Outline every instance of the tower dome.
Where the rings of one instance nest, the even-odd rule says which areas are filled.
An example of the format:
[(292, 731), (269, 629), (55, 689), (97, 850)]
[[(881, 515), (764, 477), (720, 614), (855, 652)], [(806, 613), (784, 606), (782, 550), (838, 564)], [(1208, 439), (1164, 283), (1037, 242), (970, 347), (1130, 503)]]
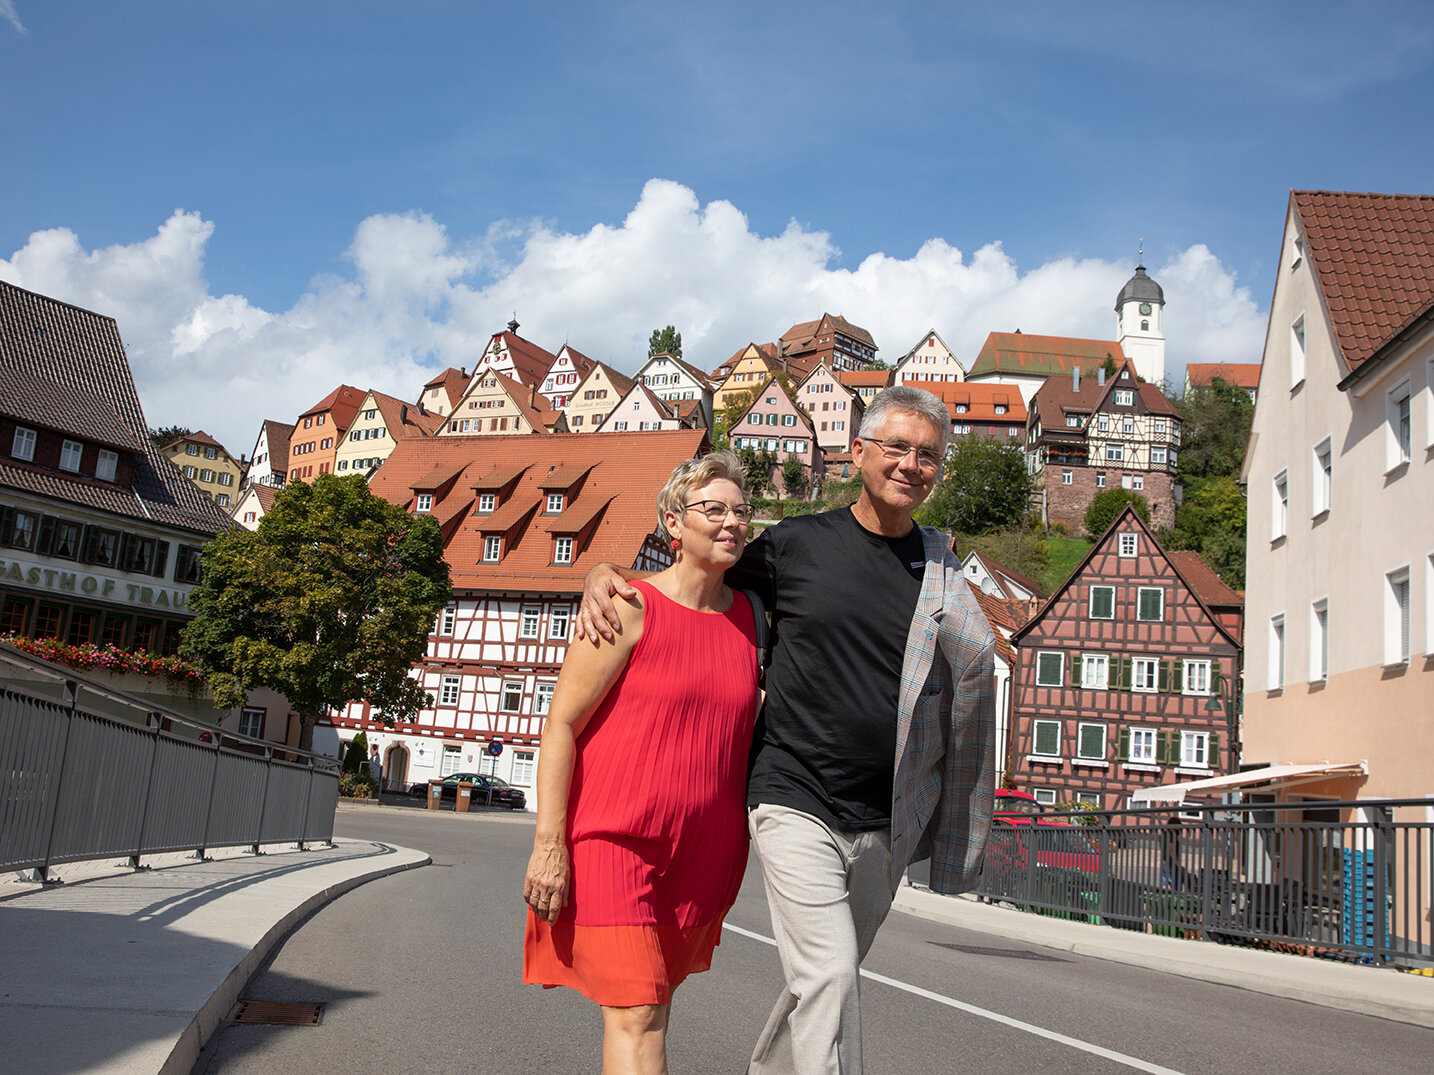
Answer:
[(1115, 303), (1115, 309), (1118, 313), (1125, 303), (1133, 301), (1164, 304), (1163, 291), (1159, 284), (1147, 275), (1144, 265), (1139, 264), (1133, 275), (1122, 288)]

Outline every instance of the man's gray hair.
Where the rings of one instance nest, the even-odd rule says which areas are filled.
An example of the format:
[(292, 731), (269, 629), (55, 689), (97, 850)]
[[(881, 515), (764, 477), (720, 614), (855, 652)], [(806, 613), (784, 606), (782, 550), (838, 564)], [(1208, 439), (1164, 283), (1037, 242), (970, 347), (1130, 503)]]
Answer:
[(915, 414), (928, 419), (940, 434), (940, 450), (943, 457), (949, 440), (951, 429), (951, 413), (939, 397), (927, 391), (906, 385), (899, 385), (888, 388), (877, 394), (867, 406), (857, 436), (861, 438), (875, 438), (893, 411)]
[(745, 501), (748, 495), (745, 472), (738, 456), (729, 451), (716, 451), (701, 457), (685, 461), (677, 466), (658, 495), (657, 502), (658, 534), (671, 536), (666, 526), (665, 513), (669, 511), (680, 516), (685, 509), (686, 497), (690, 489), (703, 487), (715, 480), (724, 479), (737, 485)]

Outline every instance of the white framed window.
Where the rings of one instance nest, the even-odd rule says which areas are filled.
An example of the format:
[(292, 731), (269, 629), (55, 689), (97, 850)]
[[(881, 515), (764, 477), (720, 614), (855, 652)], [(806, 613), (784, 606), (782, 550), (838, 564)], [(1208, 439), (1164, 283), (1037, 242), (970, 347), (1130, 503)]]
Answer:
[(1089, 606), (1089, 619), (1114, 619), (1114, 587), (1106, 585), (1094, 585), (1090, 587)]
[(554, 564), (572, 564), (573, 539), (569, 537), (556, 537), (554, 544)]
[(96, 479), (106, 481), (113, 481), (117, 472), (118, 454), (112, 451), (101, 449), (98, 454), (96, 469)]
[(1061, 481), (1063, 485), (1073, 485), (1073, 472), (1068, 469), (1063, 469), (1061, 472)]
[(1137, 619), (1146, 622), (1161, 622), (1163, 618), (1163, 600), (1164, 592), (1162, 588), (1139, 587), (1137, 591)]
[(532, 786), (535, 774), (535, 751), (515, 750), (513, 757), (512, 781), (515, 785)]
[[(233, 485), (233, 475), (228, 472), (220, 472), (217, 477), (218, 483), (222, 486), (227, 487)], [(106, 453), (102, 452), (101, 457)]]
[(441, 677), (439, 704), (445, 706), (455, 706), (459, 703), (461, 680), (461, 676), (455, 675), (445, 675)]
[(1210, 738), (1209, 733), (1198, 731), (1181, 731), (1181, 763), (1182, 767), (1201, 768), (1209, 768), (1211, 764), (1209, 753)]
[(11, 456), (15, 458), (28, 461), (33, 461), (37, 437), (36, 430), (27, 427), (16, 426), (12, 442)]
[(1203, 659), (1186, 659), (1183, 663), (1183, 693), (1187, 695), (1206, 695), (1210, 694), (1211, 668), (1211, 661)]
[(1107, 443), (1105, 447), (1105, 459), (1109, 462), (1122, 462), (1124, 457), (1123, 444)]
[(1129, 742), (1126, 760), (1133, 763), (1142, 764), (1154, 764), (1156, 760), (1156, 731), (1151, 728), (1130, 728), (1129, 733)]
[(1389, 391), (1386, 397), (1387, 451), (1386, 471), (1390, 471), (1410, 461), (1411, 456), (1411, 383), (1407, 380)]
[(1131, 487), (1135, 490), (1143, 490), (1143, 475), (1134, 475), (1132, 478), (1132, 482)]
[(518, 681), (505, 681), (502, 686), (500, 701), (500, 711), (514, 713), (521, 710), (523, 691), (523, 684)]
[(1110, 426), (1110, 421), (1107, 415), (1102, 414), (1097, 417), (1097, 432), (1109, 432)]
[(1098, 489), (1102, 489), (1106, 488), (1106, 474), (1103, 472), (1098, 472), (1096, 476), (1096, 480), (1095, 484)]
[(1069, 428), (1080, 428), (1082, 421), (1081, 416), (1076, 414), (1067, 414), (1065, 417), (1065, 425)]
[(81, 443), (68, 439), (64, 439), (59, 464), (61, 469), (78, 473), (81, 465), (83, 448)]
[(534, 702), (534, 714), (539, 715), (546, 715), (549, 711), (556, 686), (555, 682), (539, 682), (535, 685)]
[(484, 552), (483, 561), (491, 563), (500, 561), (501, 547), (501, 537), (497, 535), (491, 535), (484, 538)]
[(1134, 420), (1133, 416), (1125, 416), (1122, 420), (1122, 433), (1125, 435), (1132, 435), (1134, 432)]
[(1148, 657), (1135, 657), (1133, 661), (1132, 674), (1133, 672), (1132, 689), (1141, 692), (1156, 692), (1158, 684), (1158, 659)]
[(1038, 719), (1033, 722), (1033, 754), (1041, 757), (1058, 758), (1060, 754), (1060, 740), (1061, 722), (1056, 720), (1044, 720)]
[(1305, 317), (1302, 313), (1291, 325), (1290, 334), (1290, 378), (1291, 390), (1299, 386), (1305, 379)]
[(246, 707), (241, 709), (238, 730), (240, 735), (258, 739), (263, 737), (263, 728), (267, 709), (255, 707)]
[(1133, 390), (1125, 389), (1117, 389), (1114, 394), (1116, 405), (1123, 406), (1129, 406), (1133, 404)]
[(1282, 613), (1271, 618), (1270, 626), (1268, 679), (1268, 690), (1282, 690), (1285, 680), (1285, 619)]
[(445, 777), (455, 774), (460, 770), (461, 762), (461, 746), (454, 744), (444, 744), (440, 765), (440, 777)]
[(1083, 688), (1104, 690), (1108, 689), (1109, 659), (1107, 655), (1086, 654), (1082, 656), (1081, 684)]
[(1309, 677), (1311, 682), (1321, 682), (1327, 680), (1329, 664), (1329, 639), (1328, 598), (1322, 598), (1312, 603), (1311, 611), (1309, 658)]
[(230, 496), (224, 492), (216, 495), (215, 499), (217, 504), (222, 507), (229, 507), (230, 503)]
[(200, 471), (200, 480), (206, 482), (213, 482), (215, 473), (212, 469), (205, 468)]
[(1104, 760), (1106, 753), (1106, 739), (1107, 731), (1105, 723), (1092, 723), (1082, 722), (1078, 724), (1077, 747), (1077, 757), (1086, 760)]
[(1082, 792), (1075, 793), (1075, 801), (1080, 805), (1095, 810), (1099, 810), (1101, 806), (1099, 794), (1092, 792)]
[(418, 493), (416, 497), (415, 510), (418, 513), (427, 513), (431, 511), (433, 499), (433, 494), (429, 493)]
[(1118, 555), (1123, 558), (1135, 557), (1138, 553), (1138, 534), (1129, 532), (1118, 534)]
[(1312, 457), (1312, 517), (1316, 517), (1330, 510), (1332, 503), (1332, 438), (1327, 437), (1313, 448)]
[(568, 641), (571, 610), (566, 606), (558, 606), (551, 609), (549, 620), (548, 638), (551, 640)]
[(541, 614), (541, 609), (536, 607), (525, 607), (521, 609), (518, 637), (526, 639), (537, 638), (539, 633)]
[(443, 609), (441, 616), (440, 635), (450, 636), (454, 634), (456, 619), (456, 607), (450, 606)]
[(1064, 685), (1064, 654), (1060, 652), (1046, 651), (1040, 651), (1037, 657), (1037, 685), (1059, 687)]
[(1271, 520), (1271, 541), (1279, 540), (1288, 534), (1288, 472), (1281, 470), (1273, 479), (1272, 485)]
[(796, 422), (795, 415), (787, 414), (782, 416), (782, 425), (787, 426), (795, 426)]
[(1152, 446), (1150, 450), (1151, 454), (1151, 465), (1164, 465), (1167, 461), (1167, 449), (1163, 446)]
[(490, 514), (495, 510), (496, 504), (496, 494), (492, 493), (481, 493), (478, 498), (479, 513)]
[(1389, 665), (1408, 664), (1410, 657), (1410, 627), (1411, 613), (1410, 572), (1408, 564), (1385, 574), (1385, 587), (1384, 664)]
[(1056, 805), (1056, 792), (1052, 789), (1033, 789), (1033, 795), (1037, 802), (1043, 805), (1052, 806)]
[(546, 512), (550, 514), (560, 513), (564, 507), (564, 494), (560, 492), (556, 493), (547, 493), (546, 504)]

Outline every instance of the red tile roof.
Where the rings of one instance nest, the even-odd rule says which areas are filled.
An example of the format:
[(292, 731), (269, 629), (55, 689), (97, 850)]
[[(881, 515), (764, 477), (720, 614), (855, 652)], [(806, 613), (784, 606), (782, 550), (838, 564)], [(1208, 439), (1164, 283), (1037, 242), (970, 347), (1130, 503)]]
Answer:
[(866, 370), (846, 371), (836, 371), (838, 382), (849, 387), (885, 387), (889, 385), (894, 374), (894, 370)]
[(1434, 196), (1296, 190), (1291, 192), (1291, 203), (1304, 232), (1306, 250), (1319, 281), (1340, 350), (1349, 368), (1357, 368), (1434, 306)]
[(265, 438), (269, 452), (269, 465), (271, 470), (283, 474), (287, 473), (289, 445), (295, 425), (272, 420), (264, 420)]
[(443, 426), (446, 420), (443, 416), (425, 412), (421, 413), (415, 404), (375, 391), (372, 393), (377, 408), (383, 417), (390, 436), (395, 440), (405, 437), (435, 435)]
[(513, 330), (494, 334), (492, 340), (502, 340), (508, 351), (518, 380), (535, 388), (540, 388), (556, 357), (537, 345), (519, 336)]
[(1017, 662), (1016, 652), (1011, 645), (1009, 638), (1020, 625), (1013, 620), (1008, 602), (994, 596), (983, 593), (977, 586), (967, 579), (968, 586), (991, 627), (996, 641), (995, 647), (997, 653), (1005, 662), (1008, 668), (1014, 669)]
[(456, 406), (466, 389), (469, 378), (466, 369), (462, 369), (450, 367), (424, 385), (425, 392), (432, 388), (442, 388), (447, 396), (447, 403), (450, 408)]
[(1069, 375), (1074, 368), (1090, 371), (1110, 357), (1120, 364), (1126, 358), (1118, 342), (1114, 341), (1046, 336), (1020, 333), (991, 332), (968, 372), (968, 377), (997, 372), (1033, 376)]
[(1210, 608), (1243, 607), (1244, 603), (1243, 594), (1234, 590), (1226, 584), (1197, 552), (1190, 550), (1167, 551), (1167, 556), (1195, 595)]
[[(474, 500), (473, 482), (458, 480), (434, 504), (434, 515), (450, 520), (451, 532), (446, 529), (445, 553), (456, 590), (520, 590), (526, 592), (577, 593), (590, 566), (602, 560), (632, 565), (656, 527), (656, 495), (677, 463), (696, 456), (704, 443), (704, 430), (681, 430), (666, 432), (566, 434), (539, 436), (449, 436), (401, 441), (371, 480), (370, 489), (392, 502), (412, 509), (414, 480), (436, 469), (467, 465), (467, 474), (521, 474), (493, 516), (480, 517), (466, 507)], [(560, 469), (591, 467), (578, 494), (560, 516), (541, 515), (547, 494), (540, 486), (552, 468)], [(549, 535), (575, 522), (589, 526), (574, 547), (574, 564), (554, 565)], [(497, 564), (482, 562), (484, 529), (491, 533), (498, 524), (507, 534), (502, 559)]]
[(1210, 385), (1217, 377), (1230, 385), (1246, 388), (1258, 388), (1261, 365), (1257, 363), (1189, 363), (1187, 367), (1187, 379), (1191, 385)]
[[(1019, 387), (990, 383), (913, 381), (906, 383), (908, 387), (919, 388), (934, 394), (943, 401), (951, 412), (954, 420), (965, 422), (984, 421), (1015, 424), (1025, 424), (1027, 412)], [(967, 406), (967, 411), (958, 415), (955, 409), (958, 404)], [(995, 409), (998, 405), (1006, 407), (1005, 413), (997, 414)]]

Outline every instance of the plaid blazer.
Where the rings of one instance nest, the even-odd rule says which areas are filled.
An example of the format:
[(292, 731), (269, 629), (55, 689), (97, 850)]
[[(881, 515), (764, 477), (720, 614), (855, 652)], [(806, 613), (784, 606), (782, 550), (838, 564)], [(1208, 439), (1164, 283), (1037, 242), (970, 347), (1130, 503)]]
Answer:
[(994, 686), (994, 634), (965, 582), (960, 563), (939, 530), (922, 528), (927, 564), (907, 642), (900, 681), (891, 827), (891, 881), (894, 892), (910, 862), (931, 856), (931, 889), (945, 893), (968, 891), (977, 883), (993, 812), (995, 719)]

